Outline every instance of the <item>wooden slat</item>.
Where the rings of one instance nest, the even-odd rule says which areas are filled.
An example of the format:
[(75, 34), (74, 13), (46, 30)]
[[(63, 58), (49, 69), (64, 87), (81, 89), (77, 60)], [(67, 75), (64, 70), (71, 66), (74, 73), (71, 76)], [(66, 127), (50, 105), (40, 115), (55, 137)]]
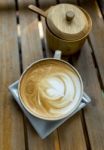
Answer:
[(93, 49), (96, 60), (99, 70), (103, 83), (103, 87), (104, 85), (104, 21), (99, 8), (96, 1), (94, 0), (90, 0), (84, 1), (84, 0), (80, 2), (82, 7), (86, 9), (89, 13), (91, 16), (93, 22), (93, 26), (92, 31), (90, 35), (90, 39)]
[(91, 49), (87, 41), (82, 49), (80, 56), (76, 60), (76, 62), (74, 59), (74, 64), (79, 71), (81, 75), (84, 82), (84, 86), (85, 90), (89, 95), (91, 97), (92, 101), (84, 110), (85, 121), (87, 129), (90, 142), (91, 145), (90, 146), (92, 150), (103, 150), (104, 148), (104, 140), (103, 142), (104, 136), (104, 100), (101, 94), (101, 91), (95, 68), (91, 54)]
[(64, 150), (87, 150), (86, 144), (85, 142), (84, 133), (82, 127), (81, 116), (80, 112), (78, 113), (67, 121), (60, 127), (58, 129), (59, 136), (60, 142), (60, 146), (62, 149), (62, 150), (66, 149)]
[(65, 3), (76, 4), (76, 1), (78, 0), (59, 0), (61, 4), (62, 3)]
[(38, 0), (40, 8), (45, 9), (49, 8), (51, 6), (56, 5), (56, 0), (48, 0), (42, 1), (44, 0)]
[(20, 22), (20, 27), (22, 46), (21, 44), (22, 51), (23, 63), (23, 69), (24, 69), (35, 60), (37, 60), (43, 57), (42, 50), (41, 42), (40, 40), (38, 28), (38, 20), (37, 15), (29, 10), (28, 7), (29, 4), (34, 4), (34, 0), (27, 0), (29, 1), (23, 0), (19, 0), (18, 3), (19, 1), (19, 6)]
[[(16, 23), (16, 19), (15, 4), (13, 0), (0, 0), (0, 150), (16, 150), (20, 149), (21, 150), (25, 150), (24, 133), (23, 117), (21, 112), (19, 108), (12, 98), (8, 90), (8, 86), (13, 82), (19, 78), (20, 71), (19, 66), (18, 44), (17, 39), (17, 35), (16, 31), (17, 31)], [(19, 145), (19, 149), (18, 147)]]
[(40, 138), (34, 131), (30, 125), (28, 125), (28, 141), (29, 143), (28, 144), (29, 150), (60, 150), (60, 148), (58, 142), (58, 134), (57, 136), (56, 132), (54, 132), (45, 139), (43, 140), (44, 139), (40, 139)]
[[(59, 138), (60, 142), (60, 149), (65, 150), (63, 149), (70, 150), (84, 150), (82, 149), (86, 150), (86, 145), (84, 137), (82, 124), (81, 121), (80, 113), (78, 113), (78, 114), (74, 116), (70, 121), (70, 119), (64, 124), (60, 127), (58, 129)], [(44, 31), (46, 27), (45, 25), (43, 17), (42, 20)], [(45, 7), (41, 6), (44, 4), (40, 2), (42, 1), (39, 2), (41, 3), (39, 3), (42, 9), (43, 8)], [(49, 53), (49, 56), (52, 56), (52, 53)], [(47, 39), (44, 36), (45, 40)], [(47, 51), (49, 52), (48, 48)], [(76, 140), (73, 139), (75, 138)], [(46, 46), (47, 48), (47, 45)]]
[[(27, 6), (29, 5), (27, 4), (34, 4), (34, 0), (29, 0), (27, 3), (27, 0), (19, 0), (19, 16), (20, 20), (21, 38), (22, 53), (23, 63), (23, 69), (25, 68), (34, 61), (43, 57), (42, 47), (41, 42), (39, 35), (38, 26), (38, 19), (36, 14), (28, 10)], [(41, 140), (41, 139), (34, 130), (28, 122), (26, 122), (27, 138), (27, 148), (30, 150), (38, 149), (39, 150), (44, 150), (42, 149), (48, 150), (52, 150), (54, 149), (59, 150), (59, 146), (57, 145), (58, 137), (56, 133), (55, 132), (47, 138), (45, 140)], [(25, 9), (24, 7), (25, 4)]]

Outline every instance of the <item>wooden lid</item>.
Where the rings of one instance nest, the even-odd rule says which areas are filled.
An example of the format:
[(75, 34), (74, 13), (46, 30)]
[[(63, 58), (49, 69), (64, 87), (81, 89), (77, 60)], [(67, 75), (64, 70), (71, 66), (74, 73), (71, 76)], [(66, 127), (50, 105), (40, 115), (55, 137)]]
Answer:
[(86, 16), (82, 10), (78, 7), (74, 5), (70, 4), (61, 4), (54, 6), (49, 9), (48, 11), (47, 18), (47, 22), (48, 26), (53, 33), (60, 38), (67, 40), (77, 40), (83, 37), (87, 33), (88, 29), (88, 21)]

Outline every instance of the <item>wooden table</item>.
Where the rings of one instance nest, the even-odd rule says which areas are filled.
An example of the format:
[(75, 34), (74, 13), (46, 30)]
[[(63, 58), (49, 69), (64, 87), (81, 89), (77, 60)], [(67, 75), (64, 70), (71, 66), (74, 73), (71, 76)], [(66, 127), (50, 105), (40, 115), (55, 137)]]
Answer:
[[(99, 8), (97, 1), (91, 0), (78, 0), (78, 4), (76, 0), (13, 0), (0, 0), (0, 150), (104, 150), (104, 90), (104, 23), (103, 16), (104, 12), (103, 7)], [(27, 7), (30, 4), (34, 4), (40, 7), (45, 9), (52, 5), (63, 2), (73, 3), (81, 6), (87, 10), (91, 16), (93, 21), (93, 28), (86, 42), (83, 47), (79, 56), (75, 56), (68, 58), (63, 58), (69, 61), (77, 68), (81, 75), (84, 82), (85, 91), (87, 92), (92, 99), (92, 102), (83, 110), (78, 113), (61, 126), (52, 134), (47, 138), (45, 140), (41, 140), (40, 138), (33, 129), (21, 111), (18, 105), (14, 102), (12, 97), (8, 90), (8, 86), (15, 81), (19, 79), (20, 75), (27, 66), (36, 60), (45, 57), (52, 57), (52, 53), (48, 50), (44, 31), (40, 39), (39, 25), (43, 24), (43, 30), (45, 30), (45, 24), (43, 18), (29, 11)]]

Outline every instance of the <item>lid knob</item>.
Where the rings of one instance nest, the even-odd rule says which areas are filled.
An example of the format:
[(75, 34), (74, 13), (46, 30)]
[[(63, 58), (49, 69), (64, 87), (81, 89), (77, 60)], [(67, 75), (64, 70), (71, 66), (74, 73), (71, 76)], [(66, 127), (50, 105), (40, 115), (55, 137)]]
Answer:
[(67, 12), (66, 13), (66, 20), (68, 21), (72, 21), (75, 15), (73, 11), (69, 11)]

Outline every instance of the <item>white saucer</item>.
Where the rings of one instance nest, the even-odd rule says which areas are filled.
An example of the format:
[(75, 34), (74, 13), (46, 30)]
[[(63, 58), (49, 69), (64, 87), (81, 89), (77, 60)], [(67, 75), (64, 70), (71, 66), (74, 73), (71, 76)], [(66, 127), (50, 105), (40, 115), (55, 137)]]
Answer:
[(81, 109), (87, 105), (91, 100), (89, 96), (88, 95), (84, 93), (84, 95), (86, 98), (87, 99), (82, 99), (82, 100), (78, 108), (69, 116), (63, 119), (56, 121), (47, 121), (37, 118), (33, 116), (28, 112), (27, 113), (27, 109), (26, 111), (23, 106), (22, 106), (18, 96), (18, 81), (15, 82), (9, 86), (9, 89), (14, 98), (14, 99), (18, 104), (24, 113), (25, 115), (26, 116), (33, 127), (42, 139), (46, 138), (49, 134), (50, 134), (58, 127), (62, 124), (68, 119), (76, 113)]

